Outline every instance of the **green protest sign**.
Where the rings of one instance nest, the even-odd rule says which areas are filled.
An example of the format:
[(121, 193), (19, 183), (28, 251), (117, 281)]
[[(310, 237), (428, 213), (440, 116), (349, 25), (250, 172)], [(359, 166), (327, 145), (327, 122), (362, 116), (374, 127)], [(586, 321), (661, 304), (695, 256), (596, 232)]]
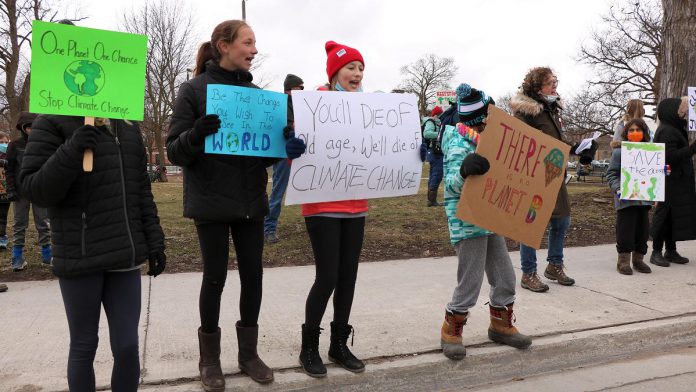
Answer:
[(34, 113), (142, 120), (144, 115), (144, 99), (147, 46), (147, 36), (71, 26), (62, 24), (34, 21), (32, 35), (32, 54), (29, 110)]

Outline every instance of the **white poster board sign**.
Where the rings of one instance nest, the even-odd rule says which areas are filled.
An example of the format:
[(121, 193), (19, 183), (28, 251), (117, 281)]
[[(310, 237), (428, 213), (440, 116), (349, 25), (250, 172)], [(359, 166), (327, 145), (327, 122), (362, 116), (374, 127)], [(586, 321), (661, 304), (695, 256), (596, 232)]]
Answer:
[(421, 141), (420, 122), (416, 96), (411, 94), (368, 93), (315, 91), (294, 91), (292, 95), (296, 136), (304, 140), (308, 146), (304, 155), (292, 161), (285, 205), (332, 201), (390, 197), (416, 194), (419, 188), (422, 166), (419, 153)]
[(689, 116), (689, 131), (696, 131), (696, 87), (688, 87), (688, 94)]
[(665, 195), (665, 167), (666, 163), (664, 143), (647, 143), (643, 142), (637, 143), (623, 141), (621, 145), (621, 156), (620, 199), (627, 200), (664, 201)]

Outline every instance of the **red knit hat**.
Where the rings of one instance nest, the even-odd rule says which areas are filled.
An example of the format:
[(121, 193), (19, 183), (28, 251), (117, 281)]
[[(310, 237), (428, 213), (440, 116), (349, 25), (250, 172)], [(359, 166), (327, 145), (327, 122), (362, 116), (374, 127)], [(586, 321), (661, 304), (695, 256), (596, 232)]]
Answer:
[(443, 113), (443, 109), (439, 106), (436, 106), (432, 109), (431, 116), (437, 116)]
[(353, 61), (360, 61), (364, 66), (365, 64), (362, 56), (358, 50), (344, 45), (339, 44), (333, 41), (326, 41), (325, 47), (327, 54), (327, 74), (330, 81), (337, 72), (345, 65)]

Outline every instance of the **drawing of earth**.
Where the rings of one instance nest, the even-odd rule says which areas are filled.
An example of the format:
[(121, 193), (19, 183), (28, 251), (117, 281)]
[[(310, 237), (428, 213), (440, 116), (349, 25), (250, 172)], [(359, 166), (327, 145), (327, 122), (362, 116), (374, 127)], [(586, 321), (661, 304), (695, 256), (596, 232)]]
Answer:
[(239, 139), (237, 134), (233, 132), (231, 132), (227, 134), (225, 143), (227, 148), (229, 152), (237, 152), (239, 149)]
[(98, 63), (86, 60), (80, 60), (72, 63), (64, 70), (64, 82), (67, 88), (73, 93), (79, 96), (93, 96), (99, 93), (102, 89), (104, 85), (104, 73), (103, 69)]

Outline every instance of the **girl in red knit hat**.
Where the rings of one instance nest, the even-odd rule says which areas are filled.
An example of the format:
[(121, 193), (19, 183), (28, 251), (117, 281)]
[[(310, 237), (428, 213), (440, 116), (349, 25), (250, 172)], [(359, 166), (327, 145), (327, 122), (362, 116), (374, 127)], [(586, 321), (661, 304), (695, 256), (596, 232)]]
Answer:
[[(302, 211), (314, 253), (316, 272), (315, 281), (308, 295), (305, 312), (305, 322), (302, 326), (302, 347), (299, 360), (305, 373), (313, 377), (326, 377), (326, 370), (318, 351), (321, 321), (332, 293), (334, 294), (334, 315), (331, 324), (331, 342), (328, 354), (329, 359), (352, 372), (362, 372), (365, 368), (364, 363), (353, 355), (346, 345), (347, 340), (353, 328), (348, 323), (352, 305), (358, 268), (358, 262), (363, 242), (365, 219), (368, 209), (367, 199), (302, 204)], [(362, 92), (363, 73), (365, 65), (362, 56), (358, 50), (329, 40), (325, 46), (327, 54), (327, 73), (330, 91)]]

